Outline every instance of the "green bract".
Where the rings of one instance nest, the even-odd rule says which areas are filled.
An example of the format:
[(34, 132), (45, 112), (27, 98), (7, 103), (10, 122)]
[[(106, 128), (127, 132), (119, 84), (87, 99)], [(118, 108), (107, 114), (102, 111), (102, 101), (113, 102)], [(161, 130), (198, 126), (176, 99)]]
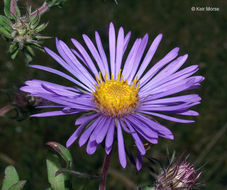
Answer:
[(21, 16), (21, 13), (17, 5), (17, 0), (4, 0), (4, 10), (5, 16), (0, 15), (0, 34), (2, 38), (10, 43), (9, 47), (9, 51), (12, 59), (15, 59), (19, 51), (22, 51), (24, 54), (28, 63), (32, 61), (34, 54), (33, 47), (43, 51), (42, 45), (41, 47), (42, 40), (50, 38), (51, 37), (43, 36), (39, 33), (47, 27), (47, 23), (40, 24), (40, 19), (42, 14), (49, 10), (49, 8), (57, 6), (60, 7), (68, 0), (49, 0), (43, 4), (40, 8), (32, 12), (31, 7), (27, 8), (25, 16)]

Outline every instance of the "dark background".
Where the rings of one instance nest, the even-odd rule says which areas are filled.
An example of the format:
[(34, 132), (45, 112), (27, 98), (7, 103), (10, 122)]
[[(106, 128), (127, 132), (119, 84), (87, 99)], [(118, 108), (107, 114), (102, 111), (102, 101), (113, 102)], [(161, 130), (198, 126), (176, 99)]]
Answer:
[[(226, 136), (227, 122), (227, 108), (226, 96), (227, 70), (226, 57), (227, 44), (226, 37), (227, 5), (226, 1), (216, 0), (211, 1), (205, 0), (175, 0), (171, 1), (149, 0), (119, 0), (118, 5), (112, 0), (68, 0), (62, 9), (54, 8), (42, 17), (42, 22), (50, 22), (43, 34), (54, 37), (58, 37), (66, 42), (72, 47), (70, 38), (75, 38), (82, 42), (82, 33), (88, 34), (94, 41), (94, 30), (99, 31), (105, 48), (107, 47), (108, 25), (112, 20), (117, 28), (123, 26), (126, 31), (132, 30), (131, 44), (134, 39), (148, 33), (150, 37), (150, 44), (157, 34), (163, 33), (164, 37), (151, 64), (153, 64), (170, 50), (177, 46), (181, 48), (180, 55), (188, 53), (189, 57), (185, 66), (196, 64), (200, 66), (199, 74), (205, 76), (206, 80), (202, 83), (202, 87), (196, 91), (202, 98), (202, 104), (193, 108), (201, 113), (194, 124), (180, 124), (158, 120), (174, 132), (175, 141), (160, 139), (158, 144), (153, 146), (146, 154), (164, 161), (166, 154), (166, 146), (172, 151), (176, 150), (178, 156), (183, 153), (190, 154), (189, 161), (197, 163), (197, 167), (202, 167), (201, 182), (207, 184), (203, 189), (211, 190), (227, 189), (227, 140)], [(7, 118), (0, 118), (0, 179), (2, 179), (4, 168), (10, 164), (14, 164), (21, 178), (28, 181), (24, 189), (32, 190), (45, 189), (48, 185), (45, 161), (49, 148), (44, 144), (49, 141), (56, 141), (64, 145), (67, 139), (75, 129), (74, 122), (77, 116), (61, 116), (49, 118), (35, 118), (19, 121)], [(13, 101), (15, 92), (27, 80), (35, 78), (65, 84), (60, 78), (46, 72), (28, 68), (22, 54), (14, 61), (10, 60), (7, 42), (0, 40), (0, 106), (2, 107)], [(129, 162), (126, 169), (121, 168), (118, 159), (116, 146), (111, 163), (107, 189), (135, 189), (136, 185), (145, 185), (152, 182), (152, 178), (145, 167), (137, 174)], [(101, 146), (93, 156), (86, 155), (84, 148), (78, 148), (77, 142), (70, 148), (74, 159), (74, 169), (92, 174), (98, 174), (101, 169), (104, 153)], [(39, 64), (61, 69), (57, 63), (44, 53), (37, 51), (33, 64)], [(98, 181), (74, 178), (75, 190), (80, 185), (84, 185), (84, 189), (98, 189)], [(219, 12), (197, 11), (191, 11), (191, 7), (203, 7), (208, 6), (220, 8)], [(45, 41), (44, 45), (55, 50), (55, 38)], [(39, 7), (43, 1), (37, 0), (35, 1), (26, 1), (34, 8)], [(0, 13), (3, 14), (3, 1), (0, 1)], [(131, 144), (132, 140), (129, 136), (126, 141)], [(20, 7), (24, 9), (23, 3)]]

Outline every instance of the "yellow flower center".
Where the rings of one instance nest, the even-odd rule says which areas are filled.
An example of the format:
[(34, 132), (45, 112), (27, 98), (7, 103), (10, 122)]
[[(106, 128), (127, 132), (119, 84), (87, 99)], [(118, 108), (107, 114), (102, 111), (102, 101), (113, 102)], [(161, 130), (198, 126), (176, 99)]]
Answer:
[(138, 103), (138, 99), (139, 83), (137, 85), (137, 79), (133, 81), (132, 85), (128, 85), (127, 80), (122, 80), (121, 77), (121, 71), (120, 71), (116, 80), (113, 80), (113, 75), (112, 75), (110, 80), (107, 79), (107, 76), (105, 72), (105, 81), (102, 81), (101, 73), (99, 73), (100, 77), (100, 81), (99, 81), (96, 76), (96, 80), (98, 85), (95, 84), (96, 90), (93, 94), (94, 96), (95, 103), (97, 107), (100, 111), (106, 115), (113, 117), (118, 117), (132, 112), (135, 110)]

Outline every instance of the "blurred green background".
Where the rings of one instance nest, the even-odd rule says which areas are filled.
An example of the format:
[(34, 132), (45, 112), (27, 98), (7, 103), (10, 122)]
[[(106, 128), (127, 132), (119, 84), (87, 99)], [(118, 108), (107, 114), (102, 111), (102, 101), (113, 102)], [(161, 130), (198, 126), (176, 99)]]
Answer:
[[(81, 34), (86, 33), (94, 40), (94, 30), (99, 31), (105, 48), (107, 48), (108, 26), (112, 20), (117, 28), (123, 26), (126, 31), (132, 30), (131, 44), (134, 39), (149, 32), (150, 44), (157, 34), (163, 33), (164, 37), (151, 64), (153, 64), (173, 48), (177, 46), (181, 48), (180, 55), (188, 53), (189, 57), (185, 66), (196, 64), (200, 66), (199, 74), (203, 75), (206, 79), (199, 90), (195, 90), (202, 96), (202, 104), (193, 108), (201, 113), (194, 124), (180, 124), (158, 120), (174, 132), (175, 141), (160, 139), (158, 144), (152, 147), (146, 154), (164, 161), (166, 154), (167, 145), (171, 151), (176, 150), (178, 155), (184, 152), (190, 154), (190, 161), (198, 163), (198, 167), (202, 167), (202, 173), (201, 182), (207, 184), (203, 189), (211, 190), (227, 189), (227, 131), (227, 73), (227, 54), (226, 26), (227, 20), (227, 2), (219, 0), (210, 1), (206, 0), (176, 0), (170, 1), (152, 0), (119, 0), (118, 5), (112, 0), (68, 0), (62, 9), (55, 8), (42, 17), (42, 22), (50, 22), (43, 34), (48, 36), (57, 37), (68, 43), (72, 47), (70, 38), (75, 38), (82, 42)], [(49, 141), (56, 141), (64, 145), (67, 139), (75, 129), (74, 123), (77, 115), (46, 118), (28, 118), (21, 121), (0, 117), (0, 179), (2, 179), (4, 168), (10, 164), (14, 164), (21, 178), (28, 181), (24, 189), (29, 190), (38, 190), (45, 189), (48, 185), (45, 161), (49, 148), (44, 144)], [(62, 79), (46, 72), (28, 68), (22, 54), (13, 62), (7, 52), (8, 46), (7, 42), (0, 40), (0, 108), (13, 101), (17, 89), (22, 86), (24, 81), (35, 78), (65, 84)], [(121, 168), (118, 159), (117, 150), (115, 146), (107, 182), (107, 189), (136, 189), (136, 185), (145, 185), (152, 182), (152, 178), (146, 168), (137, 173), (129, 163), (126, 169)], [(76, 142), (70, 149), (74, 159), (74, 169), (92, 174), (98, 174), (101, 170), (104, 154), (103, 148), (99, 147), (96, 153), (91, 156), (87, 155), (84, 148), (79, 148)], [(46, 54), (37, 51), (33, 63), (52, 67), (61, 70), (60, 66)], [(73, 182), (76, 190), (79, 185), (84, 185), (84, 189), (98, 189), (98, 181), (74, 178)], [(191, 7), (199, 7), (210, 6), (219, 8), (219, 12), (191, 11)], [(29, 4), (34, 8), (38, 8), (42, 4), (42, 0), (24, 1), (24, 5)], [(55, 38), (45, 41), (44, 45), (55, 50)], [(3, 1), (0, 1), (0, 13), (3, 14)], [(132, 139), (127, 136), (127, 142), (131, 145)], [(24, 9), (21, 3), (20, 8)]]

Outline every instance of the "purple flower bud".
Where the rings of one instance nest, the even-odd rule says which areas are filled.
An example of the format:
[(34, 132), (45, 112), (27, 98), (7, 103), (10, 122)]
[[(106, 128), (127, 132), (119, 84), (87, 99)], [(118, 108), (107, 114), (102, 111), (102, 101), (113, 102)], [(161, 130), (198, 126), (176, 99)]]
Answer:
[(201, 174), (201, 172), (197, 172), (195, 169), (193, 164), (189, 163), (185, 160), (183, 162), (179, 162), (179, 161), (174, 162), (157, 177), (157, 181), (155, 185), (155, 190), (189, 190), (197, 186), (198, 188), (199, 184), (197, 182)]

